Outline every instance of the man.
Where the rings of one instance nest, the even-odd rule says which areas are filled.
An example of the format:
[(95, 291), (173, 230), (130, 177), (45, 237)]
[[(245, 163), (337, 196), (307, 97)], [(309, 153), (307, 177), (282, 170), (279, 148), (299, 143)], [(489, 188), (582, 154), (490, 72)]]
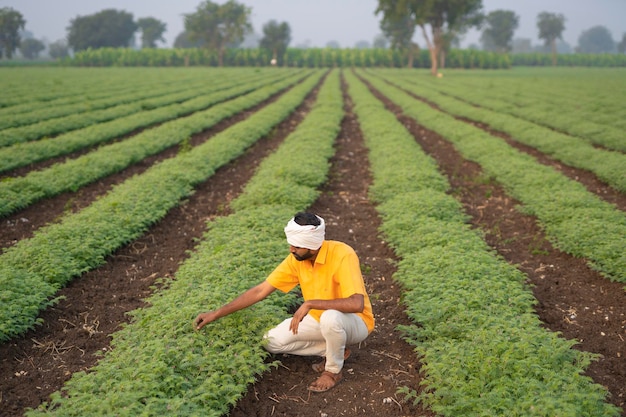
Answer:
[(267, 332), (264, 337), (267, 342), (266, 349), (272, 353), (284, 353), (306, 356), (324, 356), (324, 361), (313, 365), (313, 369), (322, 374), (308, 388), (315, 392), (324, 392), (335, 386), (342, 378), (343, 363), (351, 353), (345, 346), (364, 341), (375, 326), (370, 300), (366, 292), (357, 255), (351, 247), (344, 243), (325, 239), (325, 221), (314, 213), (299, 212), (288, 223), (284, 230), (290, 247), (290, 253), (263, 282), (251, 288), (230, 302), (214, 311), (199, 314), (194, 321), (197, 330), (217, 319), (259, 302), (278, 289), (286, 293), (299, 284), (304, 301), (293, 316)]

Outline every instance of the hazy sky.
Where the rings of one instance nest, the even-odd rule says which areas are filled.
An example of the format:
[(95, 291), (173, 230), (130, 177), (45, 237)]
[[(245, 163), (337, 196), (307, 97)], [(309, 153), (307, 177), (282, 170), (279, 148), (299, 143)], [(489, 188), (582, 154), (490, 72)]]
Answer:
[[(252, 9), (252, 22), (255, 32), (261, 34), (263, 25), (272, 19), (289, 22), (292, 32), (291, 47), (307, 43), (313, 47), (324, 47), (328, 41), (337, 41), (341, 47), (352, 47), (360, 40), (372, 42), (376, 34), (380, 33), (379, 24), (381, 16), (373, 14), (378, 4), (377, 0), (238, 0)], [(70, 20), (78, 16), (90, 15), (105, 9), (123, 10), (133, 14), (134, 18), (153, 17), (167, 23), (166, 43), (158, 46), (171, 46), (179, 33), (184, 29), (183, 14), (193, 13), (202, 0), (178, 0), (170, 1), (148, 0), (0, 0), (0, 7), (10, 7), (22, 13), (26, 21), (26, 28), (37, 38), (51, 42), (66, 38)], [(562, 13), (566, 18), (563, 38), (574, 48), (578, 43), (578, 38), (583, 31), (597, 25), (603, 25), (610, 30), (615, 41), (620, 41), (626, 30), (626, 0), (483, 0), (484, 12), (501, 9), (514, 11), (520, 18), (519, 26), (513, 37), (530, 38), (533, 44), (541, 43), (537, 36), (536, 17), (541, 12)], [(480, 33), (474, 30), (466, 35), (461, 46), (467, 46), (472, 43), (478, 44)], [(415, 40), (421, 45), (425, 46), (421, 33), (416, 32)], [(215, 1), (222, 4), (225, 0)]]

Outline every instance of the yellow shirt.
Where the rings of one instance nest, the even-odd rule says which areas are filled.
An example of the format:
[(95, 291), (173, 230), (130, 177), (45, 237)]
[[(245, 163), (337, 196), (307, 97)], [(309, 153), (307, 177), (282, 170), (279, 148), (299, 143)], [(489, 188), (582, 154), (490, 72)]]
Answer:
[[(265, 280), (274, 287), (286, 293), (299, 284), (305, 301), (314, 299), (329, 300), (349, 297), (354, 294), (362, 294), (364, 298), (364, 311), (358, 314), (364, 321), (370, 333), (374, 328), (374, 319), (370, 300), (366, 292), (358, 258), (354, 250), (348, 245), (342, 242), (325, 240), (322, 245), (313, 264), (307, 260), (299, 262), (291, 253)], [(309, 314), (319, 322), (323, 310), (310, 310)]]

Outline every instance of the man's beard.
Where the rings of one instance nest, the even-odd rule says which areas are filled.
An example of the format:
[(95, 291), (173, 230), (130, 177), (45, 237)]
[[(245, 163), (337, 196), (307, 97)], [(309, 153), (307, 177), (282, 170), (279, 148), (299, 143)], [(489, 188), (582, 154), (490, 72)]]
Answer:
[(292, 254), (298, 261), (302, 261), (307, 260), (313, 257), (313, 254), (310, 249), (305, 254), (301, 256), (295, 253), (292, 253)]

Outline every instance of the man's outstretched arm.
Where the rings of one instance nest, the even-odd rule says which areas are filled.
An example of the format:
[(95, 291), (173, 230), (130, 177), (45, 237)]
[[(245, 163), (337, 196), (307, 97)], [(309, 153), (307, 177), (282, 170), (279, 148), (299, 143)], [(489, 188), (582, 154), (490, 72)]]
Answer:
[(239, 296), (229, 303), (221, 307), (216, 310), (199, 314), (194, 321), (196, 330), (199, 330), (207, 324), (212, 322), (220, 318), (250, 306), (264, 299), (277, 289), (271, 285), (266, 281), (263, 282), (254, 287), (251, 288)]

